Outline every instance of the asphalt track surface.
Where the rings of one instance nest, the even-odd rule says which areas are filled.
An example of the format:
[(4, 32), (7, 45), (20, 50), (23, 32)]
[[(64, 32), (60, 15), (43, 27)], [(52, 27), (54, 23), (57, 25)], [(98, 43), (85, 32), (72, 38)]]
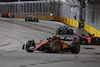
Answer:
[[(38, 23), (36, 23), (24, 21), (24, 19), (7, 18), (0, 18), (0, 67), (100, 67), (100, 45), (81, 45), (81, 50), (79, 54), (73, 54), (69, 52), (65, 52), (57, 54), (58, 53), (45, 53), (40, 51), (36, 51), (33, 53), (28, 53), (24, 50), (21, 49), (23, 44), (24, 44), (29, 40), (35, 39), (36, 44), (38, 44), (40, 40), (45, 40), (49, 37), (52, 37), (52, 34), (56, 33), (56, 28), (60, 27), (58, 26), (62, 26), (66, 25), (59, 22), (53, 21), (46, 21), (40, 20), (40, 22)], [(88, 33), (83, 29), (79, 29), (70, 26), (70, 28), (73, 28), (75, 33), (74, 35), (60, 35), (63, 36), (72, 37), (76, 37), (82, 33)], [(72, 42), (68, 42), (69, 44)]]

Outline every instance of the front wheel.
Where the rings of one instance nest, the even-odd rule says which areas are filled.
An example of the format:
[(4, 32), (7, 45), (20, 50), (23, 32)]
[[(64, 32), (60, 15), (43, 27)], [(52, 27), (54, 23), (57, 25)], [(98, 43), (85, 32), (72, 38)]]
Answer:
[(26, 51), (29, 52), (33, 52), (34, 50), (35, 45), (35, 41), (33, 40), (29, 40), (26, 44)]
[(62, 50), (60, 48), (60, 44), (57, 42), (52, 42), (51, 45), (51, 50), (54, 52), (58, 53)]
[(60, 53), (62, 51), (60, 49), (60, 45), (58, 43), (56, 46), (56, 53)]

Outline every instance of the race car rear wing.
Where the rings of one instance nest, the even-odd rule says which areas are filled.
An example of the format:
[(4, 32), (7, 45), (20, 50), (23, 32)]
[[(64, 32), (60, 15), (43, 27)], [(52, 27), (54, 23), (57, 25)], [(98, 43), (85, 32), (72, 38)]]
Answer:
[(82, 34), (82, 36), (88, 36), (86, 35), (93, 36), (94, 36), (94, 34)]
[(67, 37), (60, 37), (60, 40), (67, 41), (73, 41), (75, 39), (77, 38), (73, 38), (69, 37), (71, 38)]

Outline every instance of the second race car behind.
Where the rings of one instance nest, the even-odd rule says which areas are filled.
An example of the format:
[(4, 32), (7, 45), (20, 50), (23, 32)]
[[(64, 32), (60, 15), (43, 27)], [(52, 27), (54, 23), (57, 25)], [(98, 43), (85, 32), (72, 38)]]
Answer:
[(27, 15), (29, 16), (25, 17), (25, 21), (30, 21), (35, 22), (39, 22), (39, 19), (34, 17), (35, 16)]
[(92, 44), (93, 46), (93, 44), (97, 45), (95, 44), (100, 44), (100, 38), (98, 37), (94, 37), (94, 34), (81, 34), (83, 35), (79, 36), (78, 41), (80, 44), (87, 44), (85, 45)]
[(57, 27), (56, 34), (61, 35), (59, 34), (64, 34), (73, 35), (74, 33), (73, 34), (73, 29), (69, 29), (71, 28), (64, 26), (62, 26), (58, 28)]

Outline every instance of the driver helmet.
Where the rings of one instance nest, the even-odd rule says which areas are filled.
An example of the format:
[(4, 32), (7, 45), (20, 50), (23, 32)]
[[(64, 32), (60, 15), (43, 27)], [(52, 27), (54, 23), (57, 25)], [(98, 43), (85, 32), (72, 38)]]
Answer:
[(53, 38), (57, 38), (56, 34), (53, 34)]
[(66, 27), (65, 25), (64, 27)]

